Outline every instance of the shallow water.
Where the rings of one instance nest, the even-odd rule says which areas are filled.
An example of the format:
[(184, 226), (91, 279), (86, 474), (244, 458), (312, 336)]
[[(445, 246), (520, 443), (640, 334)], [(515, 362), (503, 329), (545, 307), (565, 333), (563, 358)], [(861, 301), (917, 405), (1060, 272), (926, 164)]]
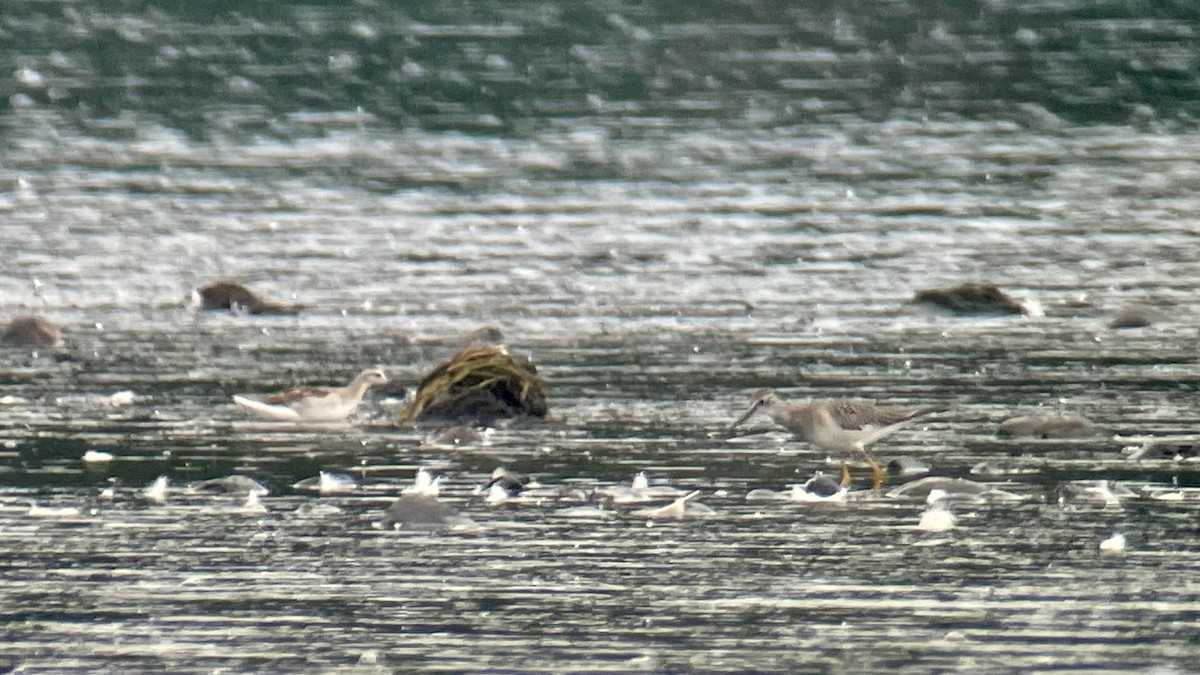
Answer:
[[(0, 319), (37, 312), (63, 327), (62, 348), (0, 351), (1, 661), (24, 672), (364, 670), (664, 671), (847, 670), (1172, 670), (1193, 659), (1200, 602), (1195, 404), (1197, 237), (1194, 30), (1184, 10), (1146, 21), (1121, 4), (1041, 3), (1034, 9), (992, 2), (958, 14), (891, 3), (854, 15), (820, 3), (662, 6), (613, 2), (584, 9), (553, 3), (422, 8), (289, 6), (204, 19), (171, 6), (134, 13), (82, 3), (6, 6), (0, 44), (11, 65), (0, 152)], [(789, 398), (854, 397), (946, 407), (876, 446), (878, 458), (916, 457), (937, 475), (973, 478), (1020, 495), (1021, 501), (954, 507), (959, 524), (946, 534), (917, 531), (922, 501), (876, 497), (835, 505), (745, 501), (751, 489), (782, 490), (836, 464), (758, 417), (735, 435), (727, 428), (762, 387)], [(424, 443), (431, 429), (398, 429), (386, 404), (457, 348), (466, 332), (496, 323), (551, 383), (549, 423), (500, 426), (485, 443), (447, 450)], [(585, 491), (628, 481), (638, 470), (689, 491), (717, 512), (711, 518), (648, 522), (621, 505), (611, 517), (569, 518), (553, 503), (486, 506), (471, 492), (498, 465)], [(253, 421), (230, 402), (231, 394), (343, 381), (376, 364), (397, 384), (371, 395), (348, 425), (297, 427)], [(444, 474), (444, 498), (482, 526), (462, 533), (381, 532), (373, 523), (422, 465)], [(907, 305), (915, 289), (985, 280), (1042, 309), (1040, 317), (957, 319)], [(234, 277), (270, 298), (304, 306), (295, 318), (198, 313), (184, 303), (194, 287)], [(1094, 437), (1065, 440), (997, 439), (999, 420), (1038, 411), (1083, 413), (1099, 427)], [(239, 472), (271, 486), (264, 514), (242, 512), (239, 499), (186, 493), (187, 482)], [(319, 498), (288, 486), (323, 469), (355, 474), (362, 491)], [(1116, 505), (1063, 497), (1063, 485), (1102, 478), (1137, 492)], [(1151, 328), (1111, 331), (1106, 321), (1126, 302), (1152, 303), (1167, 315)], [(1133, 461), (1124, 449), (1158, 437), (1184, 448)], [(140, 492), (161, 474), (173, 481), (166, 505), (147, 504)], [(1124, 555), (1100, 555), (1098, 543), (1119, 531), (1129, 538)], [(30, 503), (80, 512), (31, 516)], [(111, 452), (111, 463), (83, 464), (86, 451)], [(135, 403), (114, 409), (109, 396), (128, 389)]]

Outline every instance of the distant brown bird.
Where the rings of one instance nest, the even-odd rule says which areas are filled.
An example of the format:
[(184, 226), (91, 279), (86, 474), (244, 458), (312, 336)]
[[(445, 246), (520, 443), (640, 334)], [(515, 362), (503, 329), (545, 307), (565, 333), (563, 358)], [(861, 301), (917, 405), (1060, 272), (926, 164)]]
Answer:
[(35, 316), (19, 316), (13, 318), (9, 323), (0, 339), (3, 343), (19, 346), (53, 346), (61, 343), (61, 334), (57, 326), (45, 319)]
[(753, 404), (732, 426), (738, 426), (760, 411), (764, 412), (774, 421), (806, 441), (838, 456), (842, 461), (842, 485), (848, 485), (850, 477), (845, 461), (847, 456), (857, 454), (864, 457), (872, 469), (874, 490), (879, 490), (884, 480), (884, 473), (867, 448), (877, 441), (890, 435), (919, 416), (935, 409), (924, 407), (880, 406), (865, 402), (842, 400), (818, 401), (806, 403), (786, 403), (770, 391), (762, 391), (755, 395)]
[(1029, 308), (1005, 293), (994, 285), (988, 284), (967, 283), (951, 288), (941, 288), (918, 290), (914, 296), (912, 303), (935, 306), (957, 315), (985, 315), (1030, 314)]
[(262, 314), (297, 314), (299, 307), (284, 305), (263, 299), (239, 283), (232, 281), (219, 281), (201, 287), (195, 291), (199, 307), (206, 310), (227, 310), (237, 313)]

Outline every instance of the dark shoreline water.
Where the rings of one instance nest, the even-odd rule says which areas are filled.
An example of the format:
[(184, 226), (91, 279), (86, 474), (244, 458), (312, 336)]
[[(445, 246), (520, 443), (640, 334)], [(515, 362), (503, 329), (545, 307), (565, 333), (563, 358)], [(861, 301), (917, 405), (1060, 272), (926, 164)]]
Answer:
[[(978, 671), (1184, 671), (1197, 655), (1200, 476), (1196, 461), (1197, 247), (1196, 37), (1191, 7), (1061, 3), (793, 3), (380, 5), (286, 4), (212, 11), (158, 4), (129, 8), (83, 2), (7, 3), (0, 12), (0, 319), (42, 314), (63, 328), (61, 348), (0, 352), (0, 663), (22, 672), (515, 671), (519, 672)], [(864, 497), (841, 505), (746, 500), (752, 489), (783, 490), (837, 464), (762, 419), (733, 434), (728, 427), (762, 387), (792, 399), (852, 397), (947, 408), (877, 445), (881, 461), (908, 455), (941, 476), (977, 479), (1021, 499), (954, 507), (958, 526), (942, 534), (919, 530), (921, 498)], [(426, 443), (432, 429), (397, 428), (386, 400), (417, 381), (481, 324), (497, 324), (550, 382), (551, 421), (498, 427), (485, 443), (450, 449)], [(638, 472), (688, 491), (716, 512), (708, 518), (650, 522), (625, 505), (582, 519), (552, 501), (488, 507), (471, 491), (498, 465), (583, 492), (627, 482)], [(250, 420), (230, 395), (342, 381), (373, 365), (385, 369), (397, 388), (371, 394), (347, 426), (295, 428)], [(420, 466), (443, 474), (445, 500), (481, 525), (471, 532), (382, 532), (375, 524)], [(1031, 317), (959, 319), (908, 305), (917, 288), (988, 280), (1042, 311)], [(269, 298), (304, 306), (297, 317), (231, 316), (186, 308), (189, 292), (219, 278), (236, 278)], [(1038, 412), (1085, 414), (1097, 430), (1085, 439), (998, 439), (1001, 419)], [(238, 472), (271, 487), (263, 513), (244, 510), (241, 499), (187, 493), (186, 483)], [(351, 473), (365, 485), (352, 495), (318, 497), (289, 487), (321, 470)], [(1107, 321), (1129, 302), (1149, 303), (1164, 314), (1152, 327), (1113, 331)], [(161, 474), (173, 483), (166, 505), (147, 504), (141, 491)], [(1125, 554), (1103, 556), (1097, 546), (1116, 532), (1128, 537)], [(110, 463), (84, 464), (89, 450), (114, 454)], [(133, 405), (112, 407), (111, 395), (131, 390)], [(1119, 497), (1085, 489), (1100, 479)]]
[(1182, 2), (1154, 9), (1137, 2), (1010, 2), (866, 3), (854, 8), (830, 2), (699, 2), (681, 6), (615, 2), (581, 6), (546, 1), (512, 6), (502, 3), (397, 6), (363, 1), (352, 7), (318, 7), (310, 3), (210, 6), (192, 13), (176, 5), (150, 3), (136, 10), (55, 2), (7, 4), (3, 29), (14, 41), (9, 107), (49, 106), (68, 111), (95, 136), (120, 132), (102, 121), (132, 113), (198, 137), (237, 135), (291, 138), (324, 128), (360, 124), (365, 117), (393, 128), (522, 135), (541, 125), (599, 119), (636, 135), (641, 129), (754, 128), (952, 116), (970, 119), (1014, 119), (1035, 125), (1134, 123), (1193, 119), (1197, 112), (1195, 9)]

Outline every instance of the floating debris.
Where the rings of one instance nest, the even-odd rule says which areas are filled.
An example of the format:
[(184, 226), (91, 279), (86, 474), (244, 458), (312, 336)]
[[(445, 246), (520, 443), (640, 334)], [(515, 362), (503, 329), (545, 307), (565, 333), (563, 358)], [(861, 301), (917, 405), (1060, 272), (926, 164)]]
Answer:
[(1163, 319), (1163, 314), (1158, 310), (1148, 305), (1137, 303), (1132, 303), (1124, 306), (1116, 312), (1108, 327), (1114, 329), (1126, 329), (1148, 327)]
[(611, 518), (615, 515), (613, 511), (593, 505), (582, 505), (562, 508), (552, 512), (555, 516), (574, 519), (606, 519)]
[(425, 441), (425, 445), (436, 447), (456, 447), (470, 445), (485, 444), (488, 437), (494, 432), (490, 428), (482, 431), (475, 427), (464, 425), (456, 425), (441, 430), (434, 434)]
[(167, 494), (169, 483), (169, 479), (165, 476), (159, 476), (143, 493), (145, 499), (154, 504), (165, 504), (167, 500)]
[(1116, 533), (1105, 539), (1099, 543), (1098, 547), (1101, 554), (1113, 555), (1124, 553), (1126, 549), (1126, 536), (1120, 533)]
[(930, 473), (930, 467), (923, 462), (914, 458), (906, 456), (902, 456), (894, 459), (888, 462), (885, 468), (886, 473), (890, 476), (897, 477), (908, 477), (926, 474)]
[(936, 307), (957, 315), (1034, 315), (1033, 310), (1000, 290), (997, 286), (989, 284), (967, 283), (956, 287), (918, 290), (915, 294), (912, 303)]
[(1122, 449), (1121, 453), (1129, 460), (1162, 459), (1177, 461), (1191, 460), (1200, 457), (1200, 439), (1191, 438), (1187, 439), (1167, 439), (1163, 438), (1148, 440), (1137, 446), (1128, 446)]
[(82, 512), (78, 507), (69, 506), (63, 507), (47, 507), (39, 506), (36, 502), (30, 501), (30, 507), (28, 511), (29, 516), (35, 518), (67, 518), (80, 516)]
[(1013, 417), (1000, 423), (996, 432), (999, 437), (1014, 438), (1030, 437), (1044, 439), (1057, 439), (1087, 437), (1095, 434), (1095, 426), (1088, 418), (1075, 414), (1056, 414), (1054, 415), (1034, 415)]
[(475, 488), (474, 493), (479, 494), (489, 494), (494, 488), (498, 488), (511, 496), (518, 496), (527, 486), (536, 487), (537, 483), (531, 483), (524, 477), (509, 471), (502, 467), (497, 467), (491, 474), (487, 483)]
[(497, 483), (492, 485), (484, 492), (484, 502), (490, 506), (497, 506), (503, 504), (516, 497), (519, 493), (513, 493), (506, 489), (503, 485)]
[(1200, 488), (1181, 488), (1176, 486), (1170, 487), (1158, 485), (1145, 485), (1137, 489), (1138, 498), (1163, 502), (1191, 503), (1200, 502)]
[(829, 476), (819, 472), (802, 485), (796, 485), (792, 487), (788, 495), (789, 501), (800, 502), (846, 502), (848, 493), (848, 488)]
[(928, 532), (938, 533), (947, 531), (955, 527), (957, 519), (945, 501), (948, 494), (945, 490), (935, 489), (931, 490), (926, 500), (929, 507), (923, 512), (916, 529)]
[(791, 490), (780, 491), (762, 488), (751, 489), (745, 496), (744, 499), (749, 502), (760, 501), (788, 501)]
[(526, 504), (530, 503), (539, 504), (548, 501), (556, 503), (569, 502), (586, 502), (589, 498), (588, 494), (581, 490), (567, 488), (563, 486), (544, 486), (536, 481), (508, 471), (502, 467), (494, 470), (487, 482), (473, 489), (475, 494), (484, 496), (484, 503), (494, 506), (515, 501)]
[(354, 478), (346, 474), (334, 473), (321, 471), (318, 476), (304, 479), (293, 484), (292, 488), (299, 491), (310, 492), (315, 492), (321, 495), (342, 494), (356, 491), (359, 486)]
[(251, 491), (247, 494), (246, 501), (237, 510), (238, 513), (244, 515), (261, 515), (267, 513), (268, 510), (265, 504), (262, 504), (260, 500), (260, 493)]
[(664, 507), (640, 509), (635, 511), (630, 515), (653, 520), (668, 519), (679, 519), (687, 517), (700, 517), (713, 515), (714, 511), (705, 505), (692, 501), (701, 492), (697, 490), (691, 492), (676, 499)]
[(634, 476), (630, 486), (615, 486), (603, 487), (596, 490), (597, 495), (609, 499), (614, 504), (641, 504), (668, 499), (673, 499), (684, 494), (683, 490), (665, 485), (659, 485), (651, 486), (648, 478), (644, 472), (640, 472)]
[(1061, 484), (1056, 489), (1056, 500), (1061, 506), (1074, 508), (1087, 507), (1099, 507), (1105, 509), (1122, 509), (1122, 500), (1137, 497), (1137, 493), (1125, 486), (1110, 480), (1101, 479), (1088, 481), (1074, 481)]
[(192, 483), (187, 486), (188, 493), (205, 492), (235, 495), (243, 495), (250, 494), (264, 496), (269, 494), (270, 490), (254, 479), (240, 475), (231, 475)]
[(236, 314), (297, 314), (300, 308), (296, 306), (288, 306), (263, 299), (239, 283), (232, 281), (218, 281), (201, 287), (193, 293), (194, 304), (205, 310), (227, 310)]
[(965, 479), (931, 476), (907, 483), (891, 490), (885, 495), (891, 498), (916, 498), (928, 500), (930, 494), (936, 490), (941, 492), (940, 500), (959, 503), (986, 503), (1008, 501), (1021, 501), (1020, 496), (1004, 490)]
[(82, 457), (82, 462), (91, 464), (97, 463), (105, 463), (113, 461), (114, 455), (111, 453), (103, 451), (89, 450)]
[(45, 319), (35, 316), (19, 316), (11, 319), (0, 338), (0, 342), (15, 346), (35, 347), (46, 346), (55, 346), (61, 344), (61, 333), (57, 326)]
[(988, 477), (999, 477), (1017, 475), (1026, 475), (1039, 473), (1040, 469), (1036, 466), (1024, 465), (1019, 462), (1005, 462), (983, 461), (977, 463), (970, 468), (970, 474)]
[(110, 396), (108, 401), (110, 406), (116, 408), (126, 407), (131, 405), (136, 401), (137, 395), (132, 391), (127, 390), (114, 393)]
[(793, 485), (786, 491), (777, 491), (765, 489), (755, 489), (747, 493), (745, 497), (746, 501), (778, 501), (843, 503), (848, 500), (849, 492), (848, 487), (844, 486), (837, 480), (821, 472), (817, 472), (812, 478), (800, 485)]
[(434, 496), (426, 494), (404, 494), (387, 508), (381, 523), (382, 529), (433, 530), (464, 529), (477, 527), (476, 523), (470, 519), (461, 515), (453, 508), (441, 502)]
[[(486, 425), (495, 419), (517, 417), (545, 417), (548, 412), (545, 395), (546, 383), (538, 374), (535, 366), (527, 360), (513, 357), (504, 347), (473, 335), (472, 340), (448, 361), (438, 366), (423, 379), (414, 395), (398, 415), (397, 422), (406, 425), (425, 420), (456, 420)], [(489, 331), (483, 338), (495, 338)]]
[(944, 504), (937, 504), (924, 511), (917, 525), (917, 529), (928, 532), (944, 532), (954, 528), (957, 520), (956, 516)]
[(401, 494), (410, 495), (422, 495), (437, 498), (440, 493), (440, 476), (436, 477), (427, 469), (421, 468), (417, 472), (414, 478), (414, 483), (410, 486), (403, 489)]

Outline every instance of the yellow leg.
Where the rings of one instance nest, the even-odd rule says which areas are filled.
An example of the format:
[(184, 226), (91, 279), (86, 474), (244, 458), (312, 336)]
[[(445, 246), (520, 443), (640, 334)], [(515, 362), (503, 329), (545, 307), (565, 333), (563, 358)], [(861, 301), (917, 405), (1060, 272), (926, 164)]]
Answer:
[(850, 472), (849, 471), (846, 462), (842, 460), (841, 465), (841, 476), (840, 487), (844, 488), (849, 486), (851, 482)]
[(872, 455), (860, 443), (857, 448), (868, 463), (872, 471), (873, 477), (873, 490), (878, 493), (884, 482), (884, 473)]
[(867, 458), (871, 468), (873, 476), (873, 489), (875, 492), (879, 492), (884, 482), (884, 473), (872, 456), (867, 453)]

